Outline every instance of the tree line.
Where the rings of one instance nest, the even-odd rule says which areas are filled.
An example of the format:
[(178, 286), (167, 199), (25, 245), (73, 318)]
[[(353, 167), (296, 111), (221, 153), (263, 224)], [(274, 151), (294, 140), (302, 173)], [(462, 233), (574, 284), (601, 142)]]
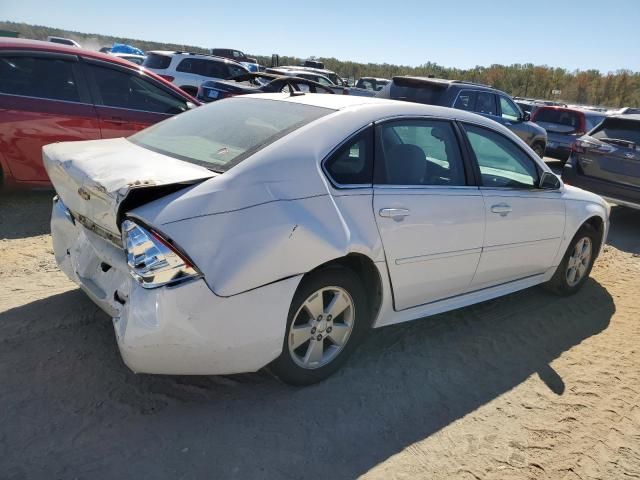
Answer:
[[(326, 67), (344, 77), (355, 79), (365, 76), (388, 78), (399, 75), (433, 76), (441, 78), (465, 80), (487, 84), (516, 96), (544, 99), (550, 99), (572, 103), (613, 107), (640, 107), (640, 72), (625, 70), (603, 73), (595, 69), (571, 71), (542, 65), (524, 64), (480, 66), (470, 69), (461, 69), (443, 66), (430, 62), (414, 67), (403, 65), (368, 63), (361, 63), (330, 58), (316, 58), (324, 63)], [(206, 53), (208, 48), (95, 34), (90, 34), (16, 22), (0, 22), (0, 29), (20, 32), (20, 37), (44, 40), (50, 35), (72, 38), (85, 47), (96, 50), (103, 46), (110, 46), (114, 43), (125, 43), (144, 50), (179, 50)], [(304, 59), (294, 57), (280, 56), (280, 65), (301, 65)], [(257, 56), (259, 64), (271, 66), (271, 56)]]

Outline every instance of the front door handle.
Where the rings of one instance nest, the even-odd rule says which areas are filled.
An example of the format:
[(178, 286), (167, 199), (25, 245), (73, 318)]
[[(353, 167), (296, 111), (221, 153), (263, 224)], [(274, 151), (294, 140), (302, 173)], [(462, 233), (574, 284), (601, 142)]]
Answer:
[(408, 216), (411, 212), (407, 209), (401, 208), (384, 208), (379, 211), (379, 215), (382, 217), (392, 218), (396, 219)]
[(509, 205), (505, 203), (502, 203), (491, 206), (491, 212), (499, 214), (504, 217), (505, 216), (512, 211), (512, 207)]

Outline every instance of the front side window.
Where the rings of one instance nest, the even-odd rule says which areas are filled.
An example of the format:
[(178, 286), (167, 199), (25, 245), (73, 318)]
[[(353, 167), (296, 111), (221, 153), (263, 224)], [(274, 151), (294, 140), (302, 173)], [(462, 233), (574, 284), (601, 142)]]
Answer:
[(495, 97), (494, 93), (484, 92), (477, 92), (477, 96), (475, 110), (478, 113), (495, 116), (497, 112)]
[(33, 97), (56, 100), (72, 101), (76, 102), (80, 101), (76, 80), (73, 69), (74, 62), (59, 59), (18, 56), (14, 57), (2, 56), (0, 60), (0, 93)]
[(95, 87), (99, 96), (98, 103), (105, 106), (167, 114), (176, 114), (188, 110), (187, 102), (183, 99), (172, 95), (144, 78), (139, 73), (129, 73), (111, 68), (92, 65), (88, 65), (94, 79)]
[(371, 185), (373, 172), (373, 138), (372, 129), (368, 128), (366, 131), (358, 135), (353, 139), (349, 141), (328, 159), (325, 161), (325, 169), (334, 182), (341, 185)]
[(205, 107), (199, 107), (154, 125), (130, 137), (130, 141), (142, 147), (191, 163), (198, 164), (219, 172), (226, 171), (246, 158), (282, 137), (307, 124), (334, 111), (330, 109), (290, 102), (251, 98), (235, 97), (211, 103)]
[(513, 121), (518, 121), (521, 117), (521, 113), (516, 105), (507, 98), (502, 96), (500, 96), (501, 117), (506, 120)]
[(376, 160), (376, 183), (396, 185), (439, 186), (461, 186), (466, 184), (463, 162), (455, 133), (451, 124), (445, 121), (417, 120), (405, 120), (380, 125), (377, 132), (379, 139)]
[(539, 173), (535, 162), (522, 150), (514, 143), (501, 134), (484, 128), (471, 125), (464, 126), (470, 144), (478, 164), (482, 180), (482, 185), (486, 187), (519, 188), (532, 188), (538, 184)]

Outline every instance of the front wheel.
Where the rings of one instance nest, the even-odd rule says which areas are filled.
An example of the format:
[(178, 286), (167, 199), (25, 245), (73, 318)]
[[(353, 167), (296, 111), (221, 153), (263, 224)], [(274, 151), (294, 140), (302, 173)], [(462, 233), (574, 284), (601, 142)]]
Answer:
[(296, 385), (309, 385), (325, 379), (339, 369), (355, 349), (369, 327), (369, 310), (364, 291), (359, 278), (352, 270), (337, 266), (319, 270), (304, 278), (293, 299), (288, 316), (286, 331), (281, 354), (270, 366), (272, 372), (284, 382)]
[(590, 273), (597, 254), (597, 250), (599, 243), (595, 230), (588, 225), (584, 225), (578, 231), (574, 237), (554, 275), (547, 285), (553, 291), (561, 295), (571, 295), (575, 293), (580, 289), (587, 279)]

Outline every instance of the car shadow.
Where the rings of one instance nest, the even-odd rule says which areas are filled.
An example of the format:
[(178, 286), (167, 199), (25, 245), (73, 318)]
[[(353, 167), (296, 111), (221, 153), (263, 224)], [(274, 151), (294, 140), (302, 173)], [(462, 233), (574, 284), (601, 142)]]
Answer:
[(536, 287), (501, 298), (419, 321), (375, 330), (341, 371), (324, 382), (303, 389), (283, 385), (264, 372), (220, 377), (135, 375), (126, 368), (119, 357), (110, 320), (78, 290), (48, 297), (0, 314), (4, 353), (0, 379), (5, 394), (0, 396), (0, 409), (7, 413), (0, 428), (0, 469), (15, 478), (51, 477), (163, 478), (169, 476), (184, 478), (354, 478), (482, 406), (536, 374), (555, 395), (562, 395), (567, 386), (549, 364), (564, 352), (607, 328), (616, 308), (610, 294), (592, 278), (577, 295), (562, 299)]
[(31, 191), (10, 191), (0, 189), (0, 239), (16, 239), (36, 236), (49, 233), (52, 203), (52, 199), (55, 193), (53, 190)]
[(635, 254), (640, 254), (640, 210), (617, 206), (613, 206), (611, 210), (610, 223), (610, 228), (607, 243), (620, 250)]

